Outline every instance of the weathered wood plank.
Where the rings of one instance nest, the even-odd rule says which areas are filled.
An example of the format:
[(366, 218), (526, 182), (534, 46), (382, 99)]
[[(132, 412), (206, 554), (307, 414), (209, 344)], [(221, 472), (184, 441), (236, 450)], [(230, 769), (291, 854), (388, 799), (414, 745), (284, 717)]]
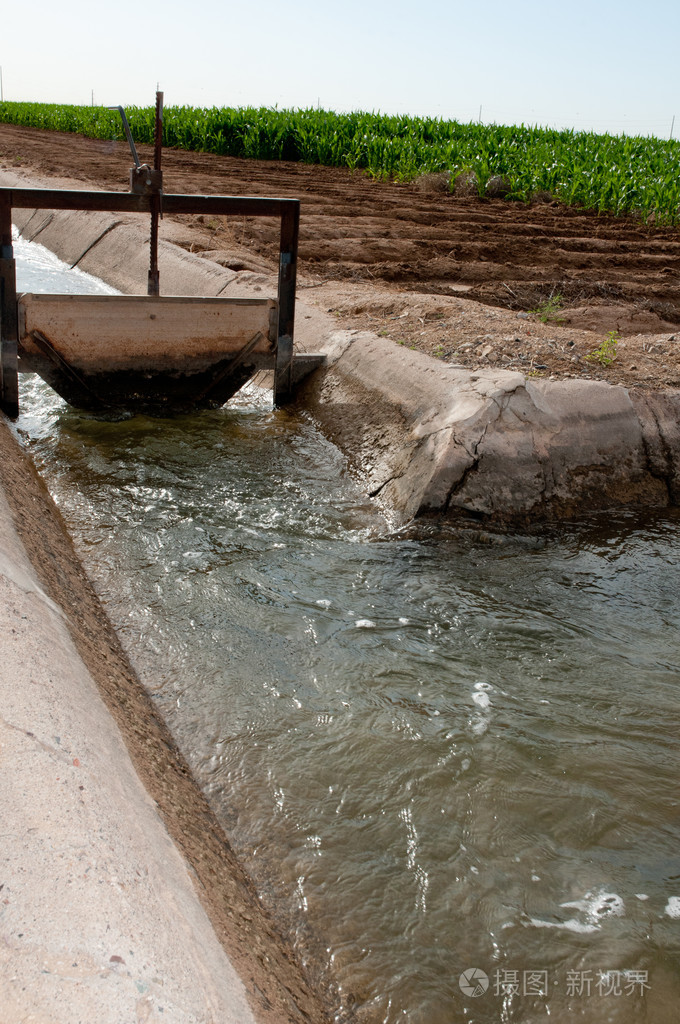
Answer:
[(61, 295), (24, 294), (18, 298), (19, 338), (22, 349), (22, 364), (28, 369), (35, 360), (44, 358), (31, 335), (38, 330), (71, 366), (84, 373), (97, 373), (128, 369), (133, 371), (196, 372), (235, 355), (259, 332), (262, 336), (252, 350), (253, 355), (267, 355), (275, 351), (279, 307), (274, 299)]

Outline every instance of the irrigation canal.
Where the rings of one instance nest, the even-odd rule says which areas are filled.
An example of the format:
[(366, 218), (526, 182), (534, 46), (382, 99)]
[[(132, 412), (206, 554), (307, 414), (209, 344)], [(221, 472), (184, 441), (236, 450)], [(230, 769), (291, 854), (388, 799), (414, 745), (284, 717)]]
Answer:
[[(413, 1024), (533, 1022), (539, 1019), (668, 1023), (680, 1001), (680, 640), (680, 515), (607, 515), (538, 536), (482, 537), (432, 525), (396, 534), (362, 495), (339, 453), (304, 415), (270, 411), (270, 396), (251, 388), (222, 410), (164, 422), (140, 417), (105, 423), (70, 409), (37, 378), (22, 378), (19, 431), (68, 524), (80, 555), (144, 683), (151, 690), (261, 892), (290, 931), (303, 959), (335, 994), (339, 1020), (352, 1010), (362, 1019)], [(49, 253), (19, 242), (20, 290), (81, 290), (101, 286), (79, 274), (64, 276)]]

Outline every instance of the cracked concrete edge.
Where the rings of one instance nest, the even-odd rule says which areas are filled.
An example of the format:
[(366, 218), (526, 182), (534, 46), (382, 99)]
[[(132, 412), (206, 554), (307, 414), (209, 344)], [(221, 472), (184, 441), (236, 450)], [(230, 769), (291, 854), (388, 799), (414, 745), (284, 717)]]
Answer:
[(517, 372), (489, 369), (474, 372), (441, 363), (415, 351), (401, 349), (374, 335), (357, 331), (340, 355), (307, 385), (301, 398), (368, 479), (369, 492), (395, 510), (402, 521), (429, 511), (453, 517), (466, 515), (501, 522), (538, 520), (627, 504), (658, 507), (676, 503), (680, 492), (680, 391), (630, 394), (625, 388), (593, 380), (546, 381), (527, 379)]
[[(365, 482), (367, 491), (403, 521), (430, 511), (451, 516), (469, 514), (493, 520), (540, 519), (629, 503), (654, 506), (673, 504), (678, 500), (680, 439), (677, 427), (680, 391), (630, 393), (622, 386), (578, 379), (556, 382), (527, 379), (519, 372), (496, 369), (466, 370), (401, 347), (368, 332), (339, 330), (333, 318), (324, 311), (298, 300), (296, 315), (296, 345), (300, 350), (323, 352), (328, 360), (302, 387), (299, 399), (348, 457)], [(62, 211), (16, 211), (15, 221), (36, 241), (124, 292), (144, 292), (146, 286), (148, 229), (142, 218)], [(164, 241), (159, 249), (163, 293), (194, 295), (275, 295), (274, 275), (231, 271)], [(0, 183), (13, 184), (4, 173)]]

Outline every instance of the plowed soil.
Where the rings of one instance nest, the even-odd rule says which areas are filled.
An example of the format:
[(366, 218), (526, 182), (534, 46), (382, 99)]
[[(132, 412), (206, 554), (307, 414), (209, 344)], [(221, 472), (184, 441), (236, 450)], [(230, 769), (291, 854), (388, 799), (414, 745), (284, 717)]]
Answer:
[[(643, 387), (680, 386), (680, 230), (561, 206), (546, 197), (531, 204), (450, 194), (441, 176), (428, 175), (407, 186), (374, 181), (359, 172), (299, 164), (244, 160), (165, 149), (163, 158), (165, 192), (296, 197), (302, 201), (299, 296), (334, 313), (342, 327), (366, 328), (447, 361), (468, 366), (495, 365), (518, 368), (535, 376), (586, 376)], [(85, 187), (127, 190), (131, 157), (125, 144), (92, 140), (78, 136), (0, 125), (0, 167), (56, 179), (74, 179)], [(277, 226), (265, 220), (187, 217), (163, 221), (164, 235), (186, 248), (234, 269), (272, 270), (277, 263)], [(609, 364), (601, 344), (609, 337), (612, 342)], [(141, 160), (153, 161), (151, 149), (141, 146)]]

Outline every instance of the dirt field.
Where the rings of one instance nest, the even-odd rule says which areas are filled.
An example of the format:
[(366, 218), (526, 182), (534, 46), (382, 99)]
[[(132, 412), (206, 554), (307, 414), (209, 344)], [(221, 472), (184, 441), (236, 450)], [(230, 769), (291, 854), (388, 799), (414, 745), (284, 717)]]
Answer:
[[(336, 314), (340, 326), (368, 329), (449, 362), (467, 366), (498, 365), (545, 377), (591, 377), (639, 387), (680, 386), (680, 231), (627, 219), (586, 213), (550, 202), (520, 203), (447, 194), (439, 176), (428, 176), (407, 186), (374, 182), (357, 172), (288, 163), (260, 162), (167, 150), (163, 156), (165, 192), (297, 197), (302, 201), (299, 296)], [(127, 190), (131, 156), (125, 144), (0, 125), (0, 167), (77, 180), (87, 187)], [(162, 234), (189, 249), (231, 268), (274, 269), (278, 249), (274, 223), (263, 220), (187, 217), (163, 222)], [(613, 341), (608, 366), (601, 345), (608, 337)], [(151, 162), (151, 149), (140, 146), (140, 157)]]

